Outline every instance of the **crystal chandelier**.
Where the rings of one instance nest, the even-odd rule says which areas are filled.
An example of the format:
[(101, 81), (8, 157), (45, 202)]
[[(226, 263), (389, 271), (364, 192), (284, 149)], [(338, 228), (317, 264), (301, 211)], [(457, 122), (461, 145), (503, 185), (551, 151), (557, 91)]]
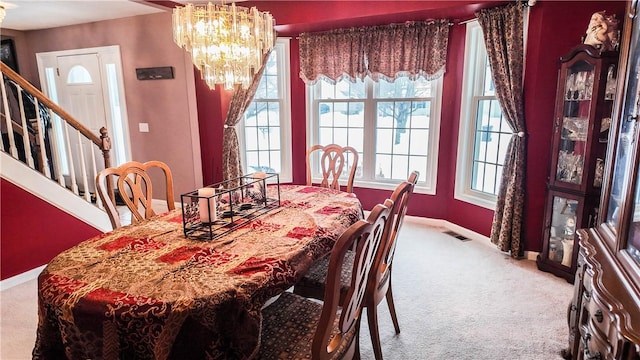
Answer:
[(248, 8), (237, 6), (233, 3), (229, 5), (208, 3), (201, 5), (188, 4), (174, 8), (173, 13), (173, 24), (174, 40), (176, 44), (190, 53), (194, 65), (200, 70), (202, 77), (212, 90), (216, 84), (224, 84), (225, 89), (232, 90), (235, 84), (240, 84), (244, 90), (250, 85), (254, 73), (261, 67), (263, 55), (271, 50), (275, 42), (276, 35), (274, 29), (275, 21), (269, 12), (260, 12), (254, 7)]

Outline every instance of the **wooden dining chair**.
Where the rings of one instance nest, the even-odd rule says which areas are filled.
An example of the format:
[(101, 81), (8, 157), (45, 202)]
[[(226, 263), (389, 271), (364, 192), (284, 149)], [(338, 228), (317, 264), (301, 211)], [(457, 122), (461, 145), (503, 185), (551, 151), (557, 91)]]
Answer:
[(107, 212), (114, 229), (121, 227), (120, 215), (117, 209), (115, 195), (115, 189), (132, 214), (131, 223), (137, 223), (156, 215), (152, 207), (153, 193), (152, 182), (148, 171), (153, 168), (160, 168), (165, 176), (166, 194), (165, 193), (168, 210), (175, 209), (172, 174), (169, 167), (161, 161), (150, 161), (143, 163), (131, 161), (116, 167), (107, 168), (99, 172), (96, 177), (96, 188), (99, 196)]
[(408, 202), (413, 192), (419, 176), (418, 172), (414, 170), (407, 180), (396, 187), (391, 197), (394, 202), (394, 206), (391, 219), (392, 225), (387, 227), (388, 234), (384, 246), (381, 247), (372, 271), (368, 285), (367, 294), (365, 298), (365, 307), (367, 307), (367, 316), (374, 354), (376, 360), (382, 360), (382, 353), (378, 327), (377, 312), (377, 306), (382, 300), (386, 298), (387, 303), (396, 334), (400, 333), (399, 325), (392, 293), (391, 278), (392, 264), (397, 242), (398, 235), (403, 223), (404, 218), (408, 207)]
[[(400, 332), (398, 321), (392, 294), (391, 277), (392, 264), (399, 232), (407, 210), (408, 202), (419, 176), (418, 172), (414, 170), (407, 180), (397, 186), (390, 198), (393, 204), (391, 215), (389, 219), (390, 224), (386, 228), (385, 240), (379, 249), (373, 269), (370, 275), (364, 305), (367, 309), (367, 317), (375, 358), (378, 360), (382, 359), (382, 354), (378, 328), (377, 313), (377, 305), (386, 298), (389, 309), (396, 333)], [(293, 292), (299, 295), (316, 299), (323, 300), (327, 275), (327, 258), (325, 257), (313, 265), (309, 271), (294, 287)], [(341, 293), (343, 297), (349, 290), (349, 284), (343, 281), (341, 287)], [(351, 261), (351, 254), (347, 253), (347, 262)], [(343, 278), (348, 278), (350, 274), (343, 274)]]
[[(375, 261), (376, 255), (385, 235), (391, 208), (379, 203), (372, 211), (366, 220), (360, 220), (348, 228), (336, 242), (329, 257), (327, 279), (323, 304), (286, 291), (276, 301), (263, 310), (263, 316), (259, 359), (348, 359), (359, 358), (359, 334), (360, 322), (369, 274)], [(342, 280), (349, 282), (349, 290), (341, 301), (340, 289)], [(349, 279), (340, 279), (348, 266), (350, 275)], [(345, 262), (346, 253), (353, 253), (353, 261)]]
[(312, 185), (312, 172), (311, 161), (314, 154), (319, 153), (320, 158), (319, 162), (322, 173), (322, 179), (319, 186), (340, 190), (339, 178), (348, 171), (346, 191), (350, 193), (353, 193), (353, 184), (358, 164), (358, 154), (354, 147), (346, 146), (345, 147), (335, 144), (330, 144), (328, 145), (315, 145), (309, 148), (306, 155), (307, 181), (307, 185)]

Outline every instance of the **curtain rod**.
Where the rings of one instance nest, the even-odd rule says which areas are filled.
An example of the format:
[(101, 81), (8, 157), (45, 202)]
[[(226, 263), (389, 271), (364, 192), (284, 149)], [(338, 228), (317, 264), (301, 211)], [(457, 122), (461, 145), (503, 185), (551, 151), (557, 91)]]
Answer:
[(476, 17), (463, 21), (457, 22), (456, 25), (463, 25), (477, 20), (477, 17)]

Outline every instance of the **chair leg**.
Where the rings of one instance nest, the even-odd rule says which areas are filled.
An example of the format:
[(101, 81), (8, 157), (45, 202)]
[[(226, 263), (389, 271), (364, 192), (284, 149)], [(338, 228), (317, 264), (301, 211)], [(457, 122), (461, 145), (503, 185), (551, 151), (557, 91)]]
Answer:
[(374, 355), (376, 360), (383, 360), (379, 333), (378, 329), (377, 312), (377, 306), (373, 305), (374, 306), (367, 306), (367, 315), (369, 327), (370, 335), (373, 347)]
[(353, 360), (361, 360), (360, 345), (359, 347), (360, 341), (360, 327), (362, 317), (360, 316), (357, 322), (356, 337), (355, 341), (356, 341), (355, 347), (355, 351), (354, 355)]
[(392, 288), (390, 283), (386, 294), (386, 298), (393, 324), (394, 325), (396, 334), (400, 334), (400, 330), (395, 308), (394, 302), (392, 294)]

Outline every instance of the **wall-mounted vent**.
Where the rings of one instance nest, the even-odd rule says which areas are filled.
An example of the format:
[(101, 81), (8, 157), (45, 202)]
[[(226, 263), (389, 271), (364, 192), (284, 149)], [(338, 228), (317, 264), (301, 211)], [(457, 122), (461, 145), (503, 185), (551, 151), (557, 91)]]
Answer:
[(453, 231), (444, 231), (444, 233), (453, 237), (461, 241), (469, 241), (470, 239)]

